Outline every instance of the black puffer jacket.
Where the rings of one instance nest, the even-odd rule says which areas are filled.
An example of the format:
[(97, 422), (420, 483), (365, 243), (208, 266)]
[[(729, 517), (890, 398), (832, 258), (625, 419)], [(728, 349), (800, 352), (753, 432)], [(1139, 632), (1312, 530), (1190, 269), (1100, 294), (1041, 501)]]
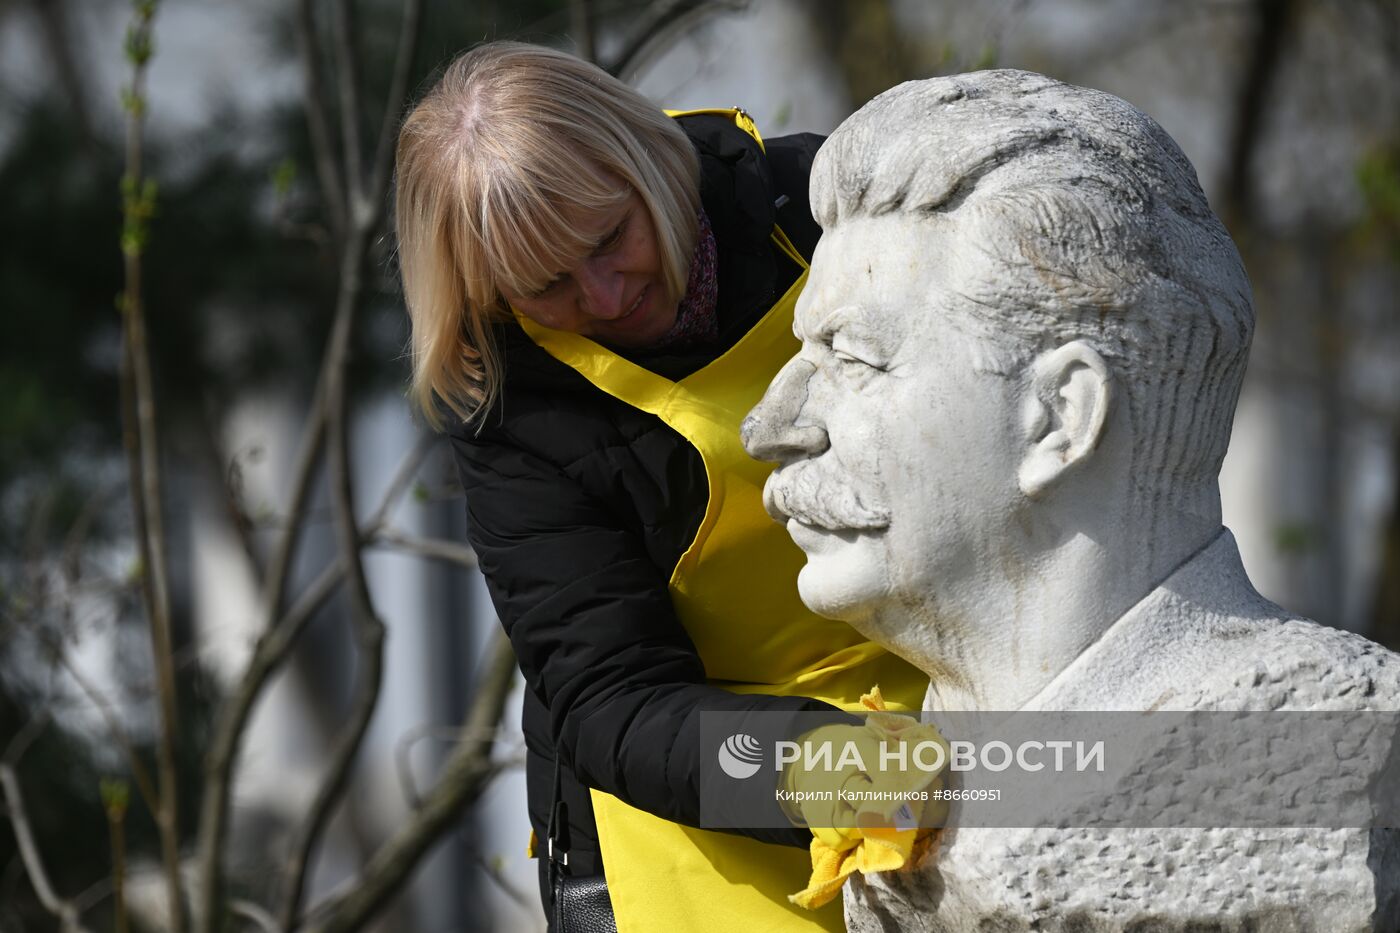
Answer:
[[(530, 820), (540, 841), (545, 839), (556, 747), (564, 764), (562, 796), (568, 807), (569, 872), (578, 876), (601, 873), (602, 865), (587, 787), (596, 787), (666, 819), (697, 826), (699, 760), (698, 715), (699, 710), (830, 710), (816, 700), (735, 694), (707, 685), (704, 664), (673, 610), (666, 583), (700, 525), (709, 494), (699, 452), (660, 419), (610, 397), (536, 346), (512, 323), (497, 331), (505, 377), (499, 401), (476, 433), (474, 424), (449, 432), (469, 508), (469, 536), (528, 686), (523, 711)], [(820, 233), (809, 212), (807, 189), (811, 160), (822, 138), (806, 134), (766, 140), (767, 154), (728, 118), (704, 115), (680, 118), (702, 159), (702, 202), (718, 241), (719, 343), (684, 355), (632, 354), (633, 362), (675, 380), (706, 365), (737, 341), (789, 287), (800, 271), (768, 239), (775, 220), (808, 258)], [(811, 835), (794, 830), (762, 830), (751, 834), (767, 841), (806, 846)]]

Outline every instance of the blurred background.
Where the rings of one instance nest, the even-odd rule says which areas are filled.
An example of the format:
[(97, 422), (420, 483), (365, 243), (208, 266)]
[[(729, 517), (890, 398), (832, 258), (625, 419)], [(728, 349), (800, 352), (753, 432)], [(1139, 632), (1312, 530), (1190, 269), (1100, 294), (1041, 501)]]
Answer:
[[(829, 130), (876, 93), (906, 79), (994, 67), (1022, 67), (1120, 95), (1156, 118), (1183, 147), (1243, 252), (1255, 289), (1258, 331), (1222, 482), (1225, 512), (1257, 587), (1290, 611), (1400, 646), (1400, 0), (512, 0), (244, 0), (0, 0), (0, 790), (0, 931), (329, 928), (409, 931), (542, 930), (524, 806), (518, 682), (464, 541), (464, 510), (450, 459), (405, 402), (407, 329), (387, 226), (386, 137), (409, 102), (456, 53), (486, 38), (524, 38), (588, 55), (667, 107), (743, 106), (766, 134)], [(192, 917), (175, 917), (167, 890), (179, 874)], [(200, 925), (201, 905), (215, 899), (228, 911), (226, 923)]]

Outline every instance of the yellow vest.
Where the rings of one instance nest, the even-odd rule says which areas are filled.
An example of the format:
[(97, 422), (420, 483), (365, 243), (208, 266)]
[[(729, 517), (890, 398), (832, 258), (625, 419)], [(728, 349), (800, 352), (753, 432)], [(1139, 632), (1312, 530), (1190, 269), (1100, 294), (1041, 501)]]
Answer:
[[(690, 442), (703, 457), (710, 497), (697, 534), (673, 570), (668, 586), (678, 615), (695, 645), (712, 684), (734, 692), (812, 697), (846, 709), (859, 709), (859, 695), (880, 684), (891, 709), (919, 709), (928, 677), (844, 624), (813, 615), (799, 600), (795, 580), (806, 558), (763, 507), (760, 493), (773, 466), (749, 459), (740, 442), (739, 425), (782, 365), (800, 349), (792, 330), (794, 306), (807, 278), (807, 263), (777, 226), (771, 238), (803, 271), (799, 278), (750, 331), (720, 357), (677, 383), (655, 374), (580, 335), (551, 330), (517, 315), (530, 339), (608, 394), (660, 418)], [(839, 900), (814, 912), (791, 906), (786, 896), (805, 887), (811, 869), (807, 851), (665, 821), (595, 789), (591, 793), (607, 883), (620, 933), (652, 933), (845, 930)], [(685, 112), (726, 114), (763, 145), (755, 126), (742, 110)]]

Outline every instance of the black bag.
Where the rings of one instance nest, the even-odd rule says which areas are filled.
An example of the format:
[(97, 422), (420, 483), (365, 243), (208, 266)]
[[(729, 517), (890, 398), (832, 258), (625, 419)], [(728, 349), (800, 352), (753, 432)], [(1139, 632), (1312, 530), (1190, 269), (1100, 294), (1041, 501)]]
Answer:
[(550, 933), (618, 933), (605, 876), (570, 877), (566, 872), (568, 865), (568, 831), (567, 808), (561, 794), (561, 769), (559, 752), (556, 748), (552, 803), (547, 830), (547, 858), (552, 896)]

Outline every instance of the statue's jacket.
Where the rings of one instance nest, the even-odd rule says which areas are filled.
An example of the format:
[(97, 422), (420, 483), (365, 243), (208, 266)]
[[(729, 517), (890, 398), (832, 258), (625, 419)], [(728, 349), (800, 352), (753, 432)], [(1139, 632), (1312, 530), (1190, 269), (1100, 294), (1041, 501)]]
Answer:
[[(957, 828), (946, 832), (939, 856), (916, 870), (858, 878), (846, 887), (847, 926), (853, 932), (911, 930), (958, 933), (975, 930), (1114, 930), (1327, 931), (1333, 933), (1400, 930), (1400, 831), (1393, 829), (1282, 827), (1272, 828), (1095, 828), (1071, 823), (1068, 829)], [(1224, 530), (1128, 612), (1022, 708), (1031, 711), (1400, 711), (1400, 656), (1359, 636), (1291, 616), (1256, 593), (1244, 570), (1233, 536)], [(1157, 781), (1158, 772), (1146, 770), (1130, 780)]]
[[(580, 875), (600, 874), (602, 866), (587, 785), (608, 791), (636, 807), (677, 822), (698, 825), (700, 753), (696, 710), (712, 707), (796, 712), (832, 708), (802, 697), (738, 696), (706, 683), (706, 670), (672, 606), (667, 580), (702, 521), (709, 495), (704, 466), (696, 450), (661, 420), (608, 395), (534, 344), (513, 322), (495, 330), (505, 378), (498, 402), (477, 421), (448, 431), (467, 503), (468, 534), (526, 683), (522, 714), (526, 746), (529, 819), (538, 839), (545, 839), (556, 749), (563, 762), (561, 797), (567, 803), (569, 872)], [(668, 379), (680, 379), (715, 359), (742, 337), (796, 278), (799, 270), (776, 250), (768, 235), (776, 220), (808, 259), (820, 234), (808, 208), (807, 177), (821, 137), (805, 134), (765, 139), (766, 151), (728, 120), (701, 114), (679, 119), (701, 157), (701, 199), (717, 241), (719, 340), (685, 353), (629, 353), (630, 360)], [(765, 841), (805, 847), (812, 837), (805, 829), (767, 829), (748, 833)]]

